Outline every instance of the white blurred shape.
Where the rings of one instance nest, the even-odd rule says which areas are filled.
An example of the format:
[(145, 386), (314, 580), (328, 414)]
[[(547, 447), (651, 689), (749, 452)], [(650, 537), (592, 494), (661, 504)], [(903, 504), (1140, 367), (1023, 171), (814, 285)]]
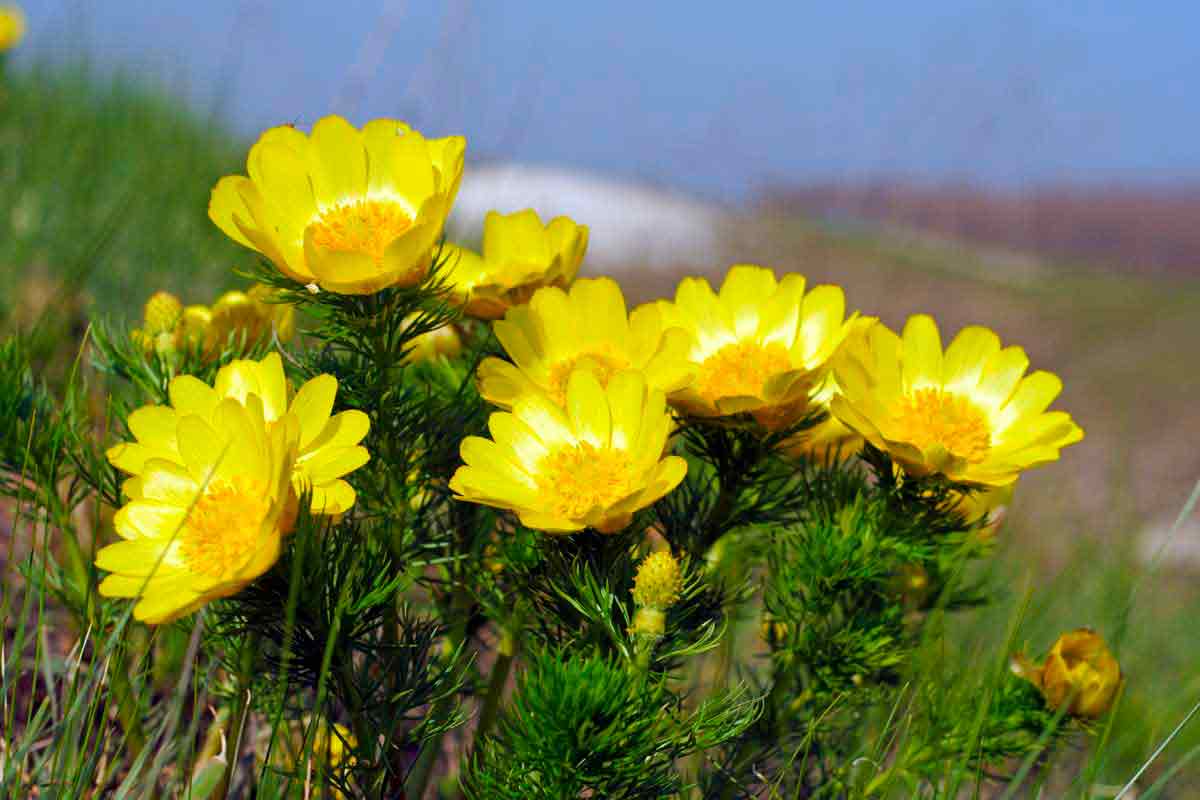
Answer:
[(590, 228), (589, 250), (582, 269), (583, 274), (608, 274), (618, 277), (633, 270), (667, 271), (682, 266), (694, 271), (722, 267), (726, 263), (721, 245), (721, 230), (727, 214), (719, 207), (646, 185), (609, 178), (567, 168), (513, 164), (468, 164), (449, 227), (450, 238), (478, 244), (485, 214), (491, 210), (509, 213), (531, 207), (546, 221), (555, 216), (566, 215)]

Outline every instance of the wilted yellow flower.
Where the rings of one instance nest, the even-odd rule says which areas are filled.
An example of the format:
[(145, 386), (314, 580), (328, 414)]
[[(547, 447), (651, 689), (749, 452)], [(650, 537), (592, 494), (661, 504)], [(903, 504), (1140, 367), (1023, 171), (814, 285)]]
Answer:
[(1, 5), (0, 10), (0, 51), (6, 51), (16, 46), (23, 40), (26, 29), (25, 17), (21, 9), (14, 5)]
[(820, 286), (805, 294), (805, 277), (792, 273), (777, 282), (772, 269), (740, 264), (730, 269), (717, 295), (704, 278), (688, 277), (679, 284), (674, 302), (658, 301), (657, 306), (662, 312), (665, 326), (684, 328), (693, 338), (686, 360), (696, 370), (694, 383), (669, 395), (670, 404), (693, 416), (716, 417), (749, 412), (763, 425), (776, 430), (796, 422), (811, 410), (812, 395), (823, 383), (829, 370), (828, 363), (845, 336), (844, 296), (840, 287)]
[[(292, 417), (299, 430), (291, 478), (296, 496), (311, 488), (313, 513), (337, 514), (348, 510), (355, 501), (355, 491), (342, 477), (369, 461), (369, 454), (359, 443), (369, 430), (369, 418), (362, 411), (352, 410), (330, 416), (338, 385), (332, 375), (321, 375), (306, 382), (289, 402), (289, 390), (279, 354), (273, 352), (260, 361), (236, 360), (221, 368), (212, 387), (192, 376), (175, 377), (169, 387), (171, 407), (144, 407), (129, 417), (129, 426), (137, 441), (120, 444), (108, 450), (109, 460), (120, 469), (138, 476), (150, 459), (174, 457), (180, 446), (173, 431), (178, 419), (191, 414), (206, 418), (226, 398), (256, 409), (270, 429)], [(149, 425), (145, 420), (157, 420), (159, 424)]]
[(678, 601), (683, 583), (683, 578), (678, 560), (668, 551), (663, 550), (652, 553), (641, 562), (635, 575), (632, 595), (636, 604), (665, 610)]
[(1044, 663), (1039, 666), (1033, 665), (1021, 654), (1013, 659), (1013, 671), (1035, 684), (1041, 691), (1049, 707), (1056, 709), (1069, 702), (1068, 713), (1078, 717), (1096, 718), (1104, 714), (1111, 706), (1122, 681), (1120, 666), (1101, 637), (1090, 629), (1082, 628), (1061, 635), (1051, 649)]
[[(453, 358), (462, 352), (462, 340), (454, 324), (448, 324), (419, 335), (410, 344), (410, 348), (405, 358), (405, 363), (417, 363), (432, 360), (440, 356)], [(417, 319), (418, 314), (412, 314), (401, 324), (406, 328)]]
[(319, 119), (309, 136), (287, 125), (266, 130), (248, 153), (247, 176), (222, 177), (212, 192), (208, 216), (232, 239), (263, 254), (291, 279), (342, 294), (368, 294), (389, 286), (414, 286), (426, 277), (461, 180), (465, 143), (462, 137), (427, 139), (400, 120), (382, 119), (368, 123), (360, 131), (339, 116)]
[(520, 396), (510, 412), (494, 412), (488, 422), (493, 439), (469, 437), (462, 442), (461, 453), (465, 465), (458, 469), (449, 484), (457, 499), (514, 510), (526, 527), (552, 532), (566, 532), (592, 528), (609, 534), (628, 526), (634, 512), (651, 504), (677, 486), (686, 472), (686, 461), (676, 456), (663, 456), (671, 423), (661, 390), (649, 388), (643, 374), (631, 371), (615, 374), (604, 388), (592, 370), (580, 367), (568, 378), (565, 409), (541, 392)]
[(258, 283), (246, 291), (229, 291), (220, 296), (210, 309), (208, 323), (205, 333), (206, 350), (216, 352), (234, 336), (244, 336), (247, 342), (257, 342), (269, 337), (273, 332), (282, 341), (289, 341), (294, 333), (294, 309), (290, 304), (276, 301), (276, 294), (271, 288)]
[[(139, 441), (134, 445), (119, 445), (108, 452), (110, 462), (136, 475), (124, 483), (123, 492), (130, 500), (114, 515), (114, 527), (123, 540), (98, 551), (95, 564), (111, 573), (100, 583), (99, 592), (108, 597), (139, 597), (133, 616), (151, 624), (170, 622), (217, 598), (232, 595), (269, 568), (279, 557), (282, 536), (294, 525), (295, 511), (289, 485), (299, 437), (299, 423), (291, 415), (276, 425), (267, 425), (260, 400), (243, 404), (232, 398), (200, 404), (189, 397), (174, 407), (146, 406), (130, 414), (128, 425)], [(171, 383), (172, 393), (187, 394), (182, 377)]]
[(564, 216), (556, 217), (544, 226), (535, 210), (528, 209), (507, 215), (492, 211), (485, 216), (481, 256), (466, 248), (456, 247), (451, 257), (450, 281), (467, 314), (477, 318), (491, 320), (500, 318), (512, 306), (527, 303), (535, 290), (547, 286), (567, 287), (575, 278), (588, 245), (588, 228)]
[(242, 402), (252, 395), (262, 398), (264, 416), (269, 424), (293, 415), (299, 423), (299, 449), (291, 479), (297, 496), (308, 490), (312, 492), (311, 509), (316, 514), (340, 514), (352, 507), (356, 497), (355, 491), (343, 477), (369, 462), (369, 452), (359, 444), (369, 431), (369, 417), (363, 411), (354, 409), (331, 414), (339, 384), (332, 375), (320, 375), (307, 382), (291, 397), (279, 353), (271, 353), (261, 360), (235, 360), (221, 369), (216, 376), (213, 390), (197, 380), (192, 389), (199, 394), (211, 393), (216, 398), (232, 397)]
[(1083, 432), (1066, 413), (1045, 411), (1061, 390), (1061, 381), (1053, 374), (1041, 371), (1025, 376), (1029, 361), (1021, 347), (1001, 348), (997, 334), (983, 327), (966, 327), (944, 351), (933, 319), (922, 314), (909, 319), (902, 339), (882, 325), (874, 325), (868, 333), (868, 346), (838, 365), (837, 378), (842, 393), (830, 403), (835, 415), (915, 476), (938, 473), (956, 481), (992, 486), (1012, 484), (1022, 470), (1058, 459), (1061, 448), (1082, 439)]
[(479, 392), (487, 401), (508, 409), (523, 395), (538, 390), (546, 392), (559, 404), (565, 402), (568, 376), (580, 365), (592, 369), (603, 386), (616, 372), (631, 369), (643, 372), (650, 387), (671, 393), (688, 384), (692, 369), (685, 357), (691, 342), (683, 330), (665, 328), (659, 308), (647, 305), (627, 315), (624, 297), (618, 284), (610, 278), (580, 279), (568, 291), (555, 287), (539, 289), (528, 305), (515, 307), (494, 324), (495, 333), (515, 364), (494, 357), (483, 360), (478, 370)]

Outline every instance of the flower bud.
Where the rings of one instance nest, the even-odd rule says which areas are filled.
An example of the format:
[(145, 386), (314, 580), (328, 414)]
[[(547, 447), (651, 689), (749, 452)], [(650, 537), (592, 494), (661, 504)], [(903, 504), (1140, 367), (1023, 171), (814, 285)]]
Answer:
[[(458, 332), (453, 325), (445, 325), (420, 335), (410, 342), (410, 348), (405, 358), (405, 363), (412, 364), (420, 362), (430, 361), (439, 356), (450, 358), (457, 356), (462, 350), (462, 342)], [(402, 323), (406, 327), (416, 319), (418, 315), (412, 314)]]
[(1014, 657), (1012, 671), (1035, 684), (1042, 693), (1049, 707), (1056, 709), (1069, 702), (1068, 713), (1078, 717), (1097, 718), (1109, 710), (1122, 681), (1120, 666), (1101, 637), (1090, 629), (1082, 628), (1061, 635), (1052, 647), (1044, 663), (1039, 666), (1033, 665), (1021, 655)]
[(183, 312), (183, 307), (179, 298), (168, 292), (160, 291), (155, 293), (149, 298), (144, 307), (144, 333), (152, 339), (160, 334), (173, 332)]
[(641, 607), (665, 610), (678, 601), (682, 587), (682, 575), (679, 562), (666, 550), (653, 553), (646, 557), (639, 566), (634, 579), (633, 597), (636, 604)]

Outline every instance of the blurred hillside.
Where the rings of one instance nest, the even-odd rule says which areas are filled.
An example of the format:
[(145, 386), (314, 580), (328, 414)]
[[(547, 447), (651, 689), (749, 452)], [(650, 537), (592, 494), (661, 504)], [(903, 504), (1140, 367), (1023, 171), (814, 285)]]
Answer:
[(762, 192), (757, 204), (766, 211), (800, 213), (840, 223), (892, 224), (973, 242), (1025, 251), (1083, 266), (1152, 275), (1200, 277), (1200, 185), (1160, 186), (1131, 184), (1084, 187), (1047, 185), (1022, 192), (991, 190), (965, 184), (921, 185), (899, 181), (882, 181), (863, 184), (819, 184), (771, 187)]

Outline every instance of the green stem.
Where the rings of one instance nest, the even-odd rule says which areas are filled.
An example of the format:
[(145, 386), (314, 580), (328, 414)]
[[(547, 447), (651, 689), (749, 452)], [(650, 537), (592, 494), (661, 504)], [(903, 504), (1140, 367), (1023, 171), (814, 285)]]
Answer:
[(231, 716), (225, 769), (213, 796), (227, 798), (234, 772), (238, 763), (243, 733), (248, 717), (251, 703), (250, 688), (253, 675), (254, 655), (257, 649), (257, 637), (250, 633), (243, 642), (238, 670), (238, 698), (234, 713)]
[(145, 746), (146, 741), (141, 722), (141, 711), (133, 691), (131, 676), (131, 661), (128, 650), (132, 646), (129, 635), (130, 628), (126, 627), (123, 637), (124, 641), (114, 649), (111, 672), (112, 690), (117, 702), (118, 718), (125, 735), (126, 746), (131, 760), (136, 760)]
[(488, 690), (481, 708), (478, 724), (475, 734), (473, 750), (477, 748), (494, 723), (513, 662), (517, 645), (516, 637), (513, 633), (506, 631), (501, 640), (497, 657), (490, 674)]

